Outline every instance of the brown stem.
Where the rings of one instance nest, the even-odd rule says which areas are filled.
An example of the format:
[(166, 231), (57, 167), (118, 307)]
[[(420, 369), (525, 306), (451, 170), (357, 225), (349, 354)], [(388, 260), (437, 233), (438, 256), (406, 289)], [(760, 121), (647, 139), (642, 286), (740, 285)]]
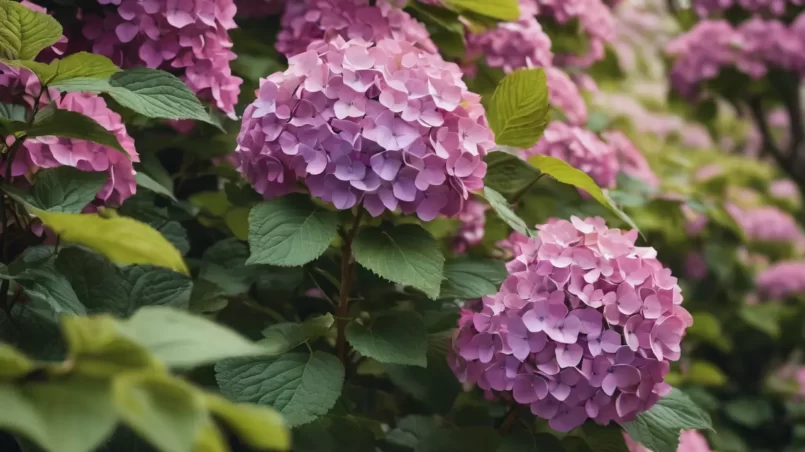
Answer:
[(337, 321), (337, 337), (336, 342), (337, 346), (338, 356), (343, 365), (347, 363), (347, 346), (345, 336), (345, 329), (348, 322), (349, 310), (349, 296), (351, 291), (351, 287), (354, 263), (352, 255), (352, 244), (359, 227), (363, 212), (362, 206), (360, 203), (357, 207), (358, 211), (355, 216), (351, 229), (347, 233), (342, 235), (343, 240), (341, 258), (341, 277), (339, 295), (339, 302), (336, 313)]
[(505, 435), (510, 432), (513, 427), (518, 419), (521, 409), (521, 405), (514, 405), (508, 412), (505, 417), (498, 430), (500, 435)]

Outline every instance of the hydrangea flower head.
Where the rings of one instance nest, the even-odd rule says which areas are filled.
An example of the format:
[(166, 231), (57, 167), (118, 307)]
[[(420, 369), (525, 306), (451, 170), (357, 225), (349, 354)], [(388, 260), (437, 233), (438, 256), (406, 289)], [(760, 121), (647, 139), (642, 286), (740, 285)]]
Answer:
[(680, 358), (680, 342), (693, 318), (682, 306), (682, 295), (676, 279), (657, 259), (654, 248), (635, 247), (636, 231), (625, 232), (607, 228), (602, 218), (573, 219), (555, 220), (539, 227), (538, 236), (519, 243), (516, 257), (507, 264), (508, 276), (497, 294), (483, 298), (480, 303), (471, 302), (454, 340), (449, 362), (454, 372), (462, 382), (475, 384), (484, 390), (511, 396), (517, 403), (529, 406), (533, 414), (548, 420), (554, 430), (568, 431), (591, 419), (601, 424), (630, 421), (637, 413), (647, 410), (671, 388), (664, 381), (670, 362)]
[(576, 83), (563, 71), (555, 67), (546, 67), (545, 70), (547, 84), (549, 92), (549, 100), (551, 105), (562, 111), (568, 124), (576, 126), (582, 126), (587, 122), (588, 116), (588, 112), (586, 104), (582, 96)]
[(587, 53), (583, 55), (569, 54), (555, 54), (556, 63), (561, 66), (588, 67), (605, 56), (605, 44), (614, 41), (616, 34), (615, 19), (609, 6), (600, 0), (522, 0), (521, 5), (521, 10), (525, 10), (522, 4), (527, 3), (533, 5), (527, 8), (537, 12), (540, 17), (549, 17), (561, 24), (566, 24), (576, 18), (586, 39)]
[(602, 134), (607, 143), (615, 149), (618, 157), (620, 170), (629, 176), (642, 181), (648, 185), (657, 187), (660, 183), (659, 179), (649, 165), (645, 157), (627, 136), (621, 132), (616, 131), (607, 131)]
[(755, 242), (772, 243), (776, 242), (785, 243), (790, 243), (795, 246), (797, 250), (805, 250), (805, 234), (792, 216), (786, 212), (774, 206), (763, 206), (750, 209), (744, 209), (734, 204), (729, 203), (725, 206), (727, 211), (735, 220), (743, 231), (747, 239)]
[(782, 261), (771, 266), (756, 276), (755, 280), (755, 284), (759, 292), (767, 298), (781, 300), (786, 298), (791, 295), (801, 294), (805, 294), (805, 261)]
[(372, 5), (369, 0), (294, 0), (287, 3), (281, 22), (282, 28), (277, 37), (276, 49), (287, 56), (292, 56), (305, 51), (309, 44), (317, 40), (328, 40), (338, 36), (346, 40), (361, 39), (370, 42), (376, 42), (387, 38), (410, 42), (427, 52), (434, 53), (439, 52), (424, 26), (401, 9), (400, 0), (378, 0)]
[(465, 202), (462, 210), (458, 213), (457, 218), (461, 223), (453, 241), (453, 248), (456, 253), (460, 254), (466, 252), (469, 247), (476, 245), (482, 242), (485, 232), (485, 215), (490, 206), (474, 198), (470, 198)]
[(479, 96), (467, 91), (458, 67), (407, 42), (388, 39), (375, 43), (338, 38), (313, 43), (308, 51), (290, 58), (288, 71), (273, 74), (261, 82), (257, 100), (246, 109), (236, 151), (240, 169), (257, 191), (267, 197), (280, 196), (293, 190), (297, 181), (302, 181), (313, 196), (332, 203), (339, 209), (348, 209), (360, 202), (373, 216), (399, 208), (406, 214), (414, 213), (427, 222), (438, 214), (453, 215), (459, 212), (470, 191), (481, 188), (486, 169), (483, 158), (494, 145), (494, 137), (487, 124)]

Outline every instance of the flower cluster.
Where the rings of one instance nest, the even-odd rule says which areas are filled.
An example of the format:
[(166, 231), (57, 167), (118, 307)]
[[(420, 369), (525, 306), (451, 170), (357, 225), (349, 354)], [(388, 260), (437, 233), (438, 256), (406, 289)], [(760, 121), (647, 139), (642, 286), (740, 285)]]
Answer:
[(800, 0), (702, 0), (693, 0), (692, 5), (700, 17), (707, 17), (711, 15), (718, 14), (736, 5), (750, 13), (779, 16), (783, 15), (786, 11), (786, 7), (790, 3), (794, 5), (801, 5), (804, 3)]
[(797, 294), (805, 294), (805, 261), (783, 261), (772, 265), (756, 276), (755, 283), (757, 290), (768, 298), (782, 300), (789, 296)]
[(546, 155), (560, 159), (591, 176), (598, 185), (607, 188), (614, 187), (619, 168), (618, 161), (618, 156), (614, 148), (601, 140), (591, 131), (558, 121), (554, 121), (549, 124), (540, 140), (536, 145), (522, 153), (523, 158), (527, 158), (533, 155)]
[(103, 10), (103, 15), (88, 13), (83, 16), (83, 34), (88, 43), (75, 43), (79, 46), (90, 45), (93, 52), (105, 55), (123, 68), (143, 66), (177, 72), (188, 86), (201, 97), (213, 101), (219, 109), (233, 117), (242, 80), (232, 75), (229, 62), (235, 59), (228, 31), (236, 26), (234, 20), (236, 8), (232, 0), (97, 0), (101, 5), (112, 5), (116, 7)]
[[(706, 439), (701, 433), (696, 430), (683, 430), (680, 434), (677, 452), (712, 452)], [(651, 452), (647, 448), (635, 442), (624, 432), (624, 437), (628, 451), (631, 452)]]
[(787, 201), (797, 206), (801, 204), (801, 194), (796, 184), (792, 181), (788, 179), (782, 179), (771, 182), (769, 186), (769, 192), (771, 196), (777, 199)]
[(277, 37), (276, 49), (287, 56), (292, 56), (305, 51), (309, 44), (317, 40), (328, 40), (338, 36), (346, 40), (361, 39), (370, 42), (377, 42), (388, 38), (412, 43), (421, 49), (431, 53), (438, 52), (425, 27), (401, 9), (400, 0), (378, 0), (372, 5), (369, 0), (294, 0), (287, 3), (281, 22), (282, 28)]
[(609, 7), (600, 0), (523, 0), (534, 5), (532, 8), (538, 11), (538, 16), (550, 18), (560, 24), (566, 24), (577, 18), (580, 27), (587, 39), (587, 51), (586, 55), (566, 54), (556, 54), (557, 63), (561, 66), (588, 67), (605, 56), (605, 43), (613, 42), (616, 35), (614, 18)]
[(602, 218), (573, 219), (554, 220), (540, 227), (537, 238), (520, 241), (516, 258), (507, 264), (509, 275), (496, 295), (484, 297), (480, 303), (471, 302), (462, 317), (449, 359), (452, 369), (462, 382), (476, 384), (482, 389), (510, 396), (519, 404), (529, 405), (534, 414), (548, 420), (554, 430), (569, 431), (590, 418), (600, 423), (629, 421), (638, 413), (648, 409), (670, 388), (663, 380), (669, 369), (669, 361), (680, 357), (680, 340), (693, 319), (681, 305), (682, 297), (676, 278), (657, 261), (655, 249), (635, 247), (636, 231), (624, 234), (619, 230), (607, 228)]
[(460, 226), (453, 241), (453, 249), (458, 254), (465, 253), (469, 247), (479, 244), (483, 240), (485, 232), (485, 218), (486, 212), (489, 208), (489, 205), (474, 198), (471, 198), (464, 203), (463, 208), (456, 217), (460, 222)]
[(405, 213), (416, 213), (424, 221), (432, 220), (437, 214), (454, 215), (460, 211), (469, 191), (481, 188), (486, 169), (483, 157), (494, 145), (494, 137), (487, 125), (480, 97), (467, 91), (459, 67), (406, 42), (387, 39), (375, 44), (356, 39), (348, 42), (337, 36), (332, 41), (313, 43), (308, 51), (290, 58), (288, 70), (262, 79), (257, 100), (246, 109), (236, 151), (240, 170), (260, 193), (267, 197), (280, 196), (292, 190), (298, 180), (302, 180), (313, 196), (332, 203), (339, 209), (347, 209), (360, 202), (373, 216), (399, 208)]
[[(61, 96), (55, 89), (42, 95), (40, 101), (40, 108), (46, 106), (51, 99), (57, 108), (77, 112), (89, 117), (114, 134), (124, 149), (126, 153), (95, 143), (83, 140), (48, 136), (28, 138), (24, 141), (22, 151), (17, 154), (12, 165), (12, 176), (19, 176), (34, 172), (38, 169), (68, 166), (84, 171), (109, 173), (109, 178), (104, 187), (96, 194), (97, 198), (113, 205), (119, 205), (136, 192), (136, 184), (133, 163), (139, 161), (133, 140), (128, 134), (120, 116), (109, 109), (103, 99), (97, 95), (84, 93), (71, 93)], [(26, 70), (17, 70), (0, 64), (0, 86), (11, 98), (0, 97), (2, 101), (21, 100), (32, 107), (41, 86), (35, 76)]]
[(615, 149), (619, 165), (620, 171), (651, 186), (658, 186), (660, 183), (659, 179), (649, 165), (645, 157), (636, 147), (626, 135), (619, 131), (607, 131), (602, 134), (603, 138), (611, 147)]
[(558, 108), (564, 113), (567, 123), (576, 126), (582, 126), (587, 122), (588, 116), (587, 106), (576, 84), (565, 72), (555, 67), (545, 67), (546, 80), (549, 92), (549, 100), (552, 106)]
[(789, 214), (776, 207), (770, 206), (762, 206), (750, 209), (744, 209), (734, 204), (728, 203), (726, 209), (743, 231), (746, 238), (754, 242), (773, 243), (789, 243), (795, 246), (797, 250), (805, 250), (805, 235), (794, 218)]

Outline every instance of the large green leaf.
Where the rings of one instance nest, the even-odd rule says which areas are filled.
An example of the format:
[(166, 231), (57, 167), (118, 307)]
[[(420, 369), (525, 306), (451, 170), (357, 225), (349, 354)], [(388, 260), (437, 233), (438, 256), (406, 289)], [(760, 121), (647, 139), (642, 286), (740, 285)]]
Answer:
[(169, 189), (158, 182), (145, 173), (143, 172), (137, 172), (135, 176), (137, 185), (144, 188), (166, 197), (174, 201), (177, 201), (176, 197)]
[(683, 392), (675, 388), (670, 393), (663, 397), (648, 411), (638, 414), (635, 420), (622, 424), (630, 438), (656, 452), (676, 452), (679, 444), (679, 436), (682, 430), (695, 429), (712, 429), (709, 415), (688, 398)]
[(260, 358), (228, 360), (219, 362), (215, 367), (217, 380), (223, 394), (231, 400), (238, 402), (253, 403), (271, 406), (283, 415), (288, 425), (292, 427), (308, 423), (325, 414), (333, 407), (340, 396), (344, 380), (344, 368), (335, 356), (319, 351), (311, 353), (290, 353), (274, 359)]
[(538, 170), (524, 160), (502, 148), (498, 148), (497, 150), (489, 153), (484, 159), (487, 164), (487, 172), (484, 178), (484, 185), (505, 195), (514, 195), (523, 190), (536, 181), (540, 174)]
[(502, 195), (490, 187), (484, 187), (484, 196), (493, 208), (500, 218), (504, 220), (512, 229), (526, 236), (532, 236), (534, 233), (526, 224), (524, 220), (515, 213), (512, 207)]
[(247, 266), (246, 262), (249, 257), (249, 250), (246, 244), (234, 238), (228, 238), (214, 244), (205, 251), (202, 260), (199, 278), (213, 283), (226, 294), (233, 296), (242, 294), (248, 291), (263, 268), (256, 266)]
[(424, 322), (416, 312), (410, 311), (391, 311), (374, 314), (370, 320), (366, 321), (353, 320), (346, 327), (346, 338), (354, 349), (363, 355), (382, 363), (392, 364), (411, 365), (426, 367), (427, 359), (428, 338)]
[(20, 191), (22, 199), (34, 207), (46, 211), (57, 212), (78, 213), (94, 199), (98, 191), (104, 186), (108, 177), (107, 173), (81, 171), (71, 167), (64, 166), (56, 168), (43, 170), (37, 173), (37, 177), (29, 196)]
[(206, 408), (203, 397), (190, 386), (177, 379), (156, 373), (142, 373), (127, 373), (116, 378), (113, 387), (113, 400), (116, 411), (125, 424), (162, 452), (188, 452), (192, 450), (196, 439), (206, 419)]
[(205, 400), (209, 410), (230, 429), (238, 435), (239, 439), (247, 445), (255, 449), (286, 450), (290, 449), (290, 433), (286, 426), (283, 418), (276, 412), (270, 408), (248, 404), (234, 404), (218, 396), (208, 395)]
[(630, 217), (623, 212), (609, 197), (606, 191), (602, 190), (589, 175), (565, 162), (559, 159), (553, 157), (542, 155), (536, 155), (529, 158), (527, 161), (533, 165), (542, 172), (549, 175), (558, 181), (581, 189), (587, 192), (597, 201), (609, 209), (623, 221), (634, 229), (638, 229)]
[(31, 138), (45, 136), (54, 136), (84, 140), (103, 145), (119, 151), (129, 157), (128, 153), (122, 146), (115, 135), (90, 117), (73, 111), (47, 107), (38, 113), (31, 128), (27, 130), (27, 136)]
[(19, 434), (32, 441), (47, 452), (85, 452), (96, 449), (113, 431), (118, 419), (111, 403), (109, 383), (103, 380), (68, 377), (53, 381), (28, 383), (17, 385), (5, 382), (0, 383), (0, 428)]
[(265, 202), (253, 208), (249, 215), (249, 240), (251, 255), (246, 264), (268, 264), (282, 266), (297, 266), (305, 264), (319, 257), (328, 247), (337, 234), (338, 222), (337, 214), (316, 205), (306, 196), (295, 194)]
[(20, 131), (25, 129), (27, 120), (26, 116), (28, 111), (25, 105), (12, 104), (0, 102), (0, 126), (10, 132)]
[(19, 59), (30, 60), (35, 58), (40, 51), (53, 44), (61, 38), (63, 31), (61, 25), (53, 18), (46, 14), (37, 12), (14, 1), (0, 0), (0, 56), (11, 59)]
[(445, 262), (444, 273), (445, 279), (442, 284), (440, 298), (474, 299), (497, 292), (499, 286), (508, 275), (504, 262), (490, 259), (453, 259)]
[(234, 331), (198, 316), (167, 307), (153, 306), (142, 308), (128, 320), (122, 323), (120, 330), (128, 337), (145, 347), (157, 358), (170, 367), (182, 369), (213, 363), (222, 359), (265, 354), (269, 352), (263, 347), (249, 341)]
[(272, 325), (265, 329), (262, 333), (266, 339), (261, 340), (260, 344), (271, 351), (270, 353), (276, 355), (284, 353), (304, 343), (318, 338), (324, 335), (330, 329), (334, 322), (333, 316), (330, 313), (319, 316), (313, 317), (301, 323), (280, 323)]
[(56, 270), (52, 254), (40, 258), (29, 252), (25, 256), (25, 260), (18, 262), (11, 277), (19, 285), (31, 302), (28, 306), (29, 310), (44, 319), (54, 322), (58, 322), (58, 318), (63, 315), (86, 315), (86, 309), (79, 299), (65, 276)]
[(516, 21), (520, 16), (519, 8), (517, 0), (446, 0), (447, 4), (460, 11), (468, 11), (493, 18), (505, 21)]
[(386, 224), (379, 227), (365, 227), (360, 230), (352, 245), (352, 249), (355, 259), (359, 264), (385, 279), (401, 284), (417, 288), (433, 299), (438, 297), (443, 274), (444, 258), (438, 243), (426, 230), (415, 224), (390, 225)]
[(506, 75), (495, 90), (489, 105), (488, 115), (490, 126), (495, 134), (495, 140), (498, 145), (504, 145), (522, 148), (528, 148), (534, 145), (540, 139), (547, 124), (550, 106), (548, 100), (548, 91), (545, 73), (543, 69), (521, 69)]
[(47, 64), (29, 60), (2, 60), (8, 65), (25, 68), (34, 73), (44, 85), (49, 85), (77, 78), (98, 79), (105, 79), (121, 70), (105, 56), (84, 52), (79, 52), (60, 59), (55, 59)]

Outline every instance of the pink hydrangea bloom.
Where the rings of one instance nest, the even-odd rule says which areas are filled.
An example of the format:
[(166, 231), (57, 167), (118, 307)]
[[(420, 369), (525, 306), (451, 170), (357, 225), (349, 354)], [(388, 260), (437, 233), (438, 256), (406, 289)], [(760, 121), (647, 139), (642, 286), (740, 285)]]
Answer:
[[(677, 452), (711, 452), (707, 439), (699, 432), (695, 430), (683, 430), (680, 435)], [(650, 450), (635, 442), (624, 432), (623, 434), (629, 452), (650, 452)]]
[(362, 39), (369, 42), (376, 42), (388, 38), (412, 43), (421, 49), (431, 53), (438, 52), (425, 27), (401, 9), (400, 0), (377, 0), (373, 7), (368, 0), (292, 0), (287, 3), (282, 19), (282, 28), (277, 37), (276, 49), (287, 56), (292, 56), (305, 51), (310, 43), (320, 39), (329, 40), (338, 35), (346, 40), (355, 39)]
[(83, 16), (83, 34), (93, 52), (105, 55), (124, 68), (142, 66), (162, 69), (179, 74), (186, 84), (201, 97), (213, 101), (219, 109), (233, 117), (242, 79), (232, 75), (229, 62), (235, 59), (228, 31), (236, 27), (234, 20), (236, 8), (232, 0), (97, 0), (101, 4), (109, 6), (101, 14), (89, 13)]
[(605, 44), (614, 41), (616, 35), (615, 26), (615, 19), (609, 7), (600, 0), (525, 0), (520, 4), (527, 3), (534, 4), (530, 8), (537, 11), (539, 16), (551, 18), (561, 24), (565, 24), (577, 18), (581, 29), (588, 40), (587, 45), (587, 51), (586, 55), (564, 54), (555, 54), (555, 60), (561, 66), (588, 67), (605, 56)]
[(511, 396), (517, 403), (530, 406), (532, 413), (547, 420), (552, 428), (559, 431), (568, 431), (591, 419), (601, 424), (630, 421), (638, 413), (648, 409), (671, 388), (663, 381), (671, 362), (680, 358), (680, 342), (693, 318), (682, 306), (682, 295), (676, 279), (657, 259), (654, 248), (635, 247), (637, 231), (624, 232), (607, 228), (602, 218), (573, 219), (555, 220), (538, 227), (539, 235), (519, 246), (521, 254), (507, 264), (508, 276), (497, 294), (483, 298), (481, 304), (469, 303), (473, 321), (464, 323), (456, 334), (448, 361), (460, 381), (475, 384), (483, 390)]
[(261, 82), (257, 100), (246, 109), (236, 151), (240, 162), (239, 169), (260, 193), (267, 197), (279, 196), (293, 190), (297, 180), (303, 181), (312, 195), (332, 203), (339, 209), (348, 209), (360, 202), (373, 216), (400, 208), (404, 214), (414, 213), (427, 222), (438, 214), (453, 215), (459, 212), (470, 191), (481, 188), (486, 169), (483, 158), (494, 145), (494, 137), (487, 124), (479, 96), (467, 91), (458, 67), (407, 42), (388, 39), (375, 44), (359, 40), (344, 41), (340, 36), (330, 41), (313, 43), (308, 51), (290, 58), (288, 71), (273, 74)]
[(607, 131), (602, 134), (605, 141), (615, 149), (618, 159), (620, 170), (629, 176), (642, 181), (651, 186), (658, 186), (660, 182), (658, 178), (649, 165), (647, 160), (626, 135), (619, 131)]
[(726, 209), (743, 231), (747, 239), (757, 242), (777, 243), (790, 243), (800, 250), (805, 250), (805, 234), (792, 216), (776, 207), (770, 206), (765, 206), (749, 209), (744, 209), (734, 204), (728, 203)]
[(755, 283), (757, 290), (762, 294), (768, 298), (781, 300), (786, 298), (791, 295), (801, 294), (805, 294), (805, 261), (787, 261), (779, 262), (771, 266), (756, 276)]
[(682, 204), (681, 209), (686, 221), (685, 228), (687, 234), (691, 237), (699, 237), (709, 222), (708, 216), (696, 211), (686, 204)]
[(765, 20), (758, 17), (754, 17), (741, 23), (738, 29), (744, 43), (743, 53), (760, 55), (766, 65), (786, 70), (801, 70), (803, 66), (803, 52), (805, 52), (805, 45), (784, 23), (776, 20)]
[(545, 71), (549, 93), (549, 100), (551, 105), (562, 111), (565, 115), (567, 123), (576, 126), (582, 126), (587, 122), (588, 116), (587, 106), (579, 91), (578, 87), (563, 70), (554, 67), (546, 67)]
[(590, 175), (598, 185), (607, 188), (614, 187), (619, 166), (617, 153), (613, 147), (602, 141), (591, 131), (558, 121), (552, 121), (548, 126), (539, 142), (533, 147), (523, 152), (523, 158), (538, 154), (551, 156), (563, 160), (578, 169)]
[(461, 223), (459, 228), (453, 241), (453, 248), (455, 252), (460, 254), (465, 252), (472, 246), (479, 244), (483, 240), (485, 231), (485, 215), (490, 206), (474, 198), (471, 198), (465, 202), (462, 210), (458, 213), (457, 218)]
[(799, 206), (801, 199), (801, 194), (796, 184), (789, 179), (781, 179), (772, 182), (769, 186), (769, 193), (775, 198), (783, 200), (787, 200)]
[(784, 14), (788, 3), (795, 5), (803, 5), (802, 1), (798, 0), (720, 0), (693, 0), (693, 6), (700, 17), (707, 17), (711, 15), (718, 14), (734, 6), (738, 6), (750, 13), (761, 13), (765, 15), (769, 15), (780, 16)]

